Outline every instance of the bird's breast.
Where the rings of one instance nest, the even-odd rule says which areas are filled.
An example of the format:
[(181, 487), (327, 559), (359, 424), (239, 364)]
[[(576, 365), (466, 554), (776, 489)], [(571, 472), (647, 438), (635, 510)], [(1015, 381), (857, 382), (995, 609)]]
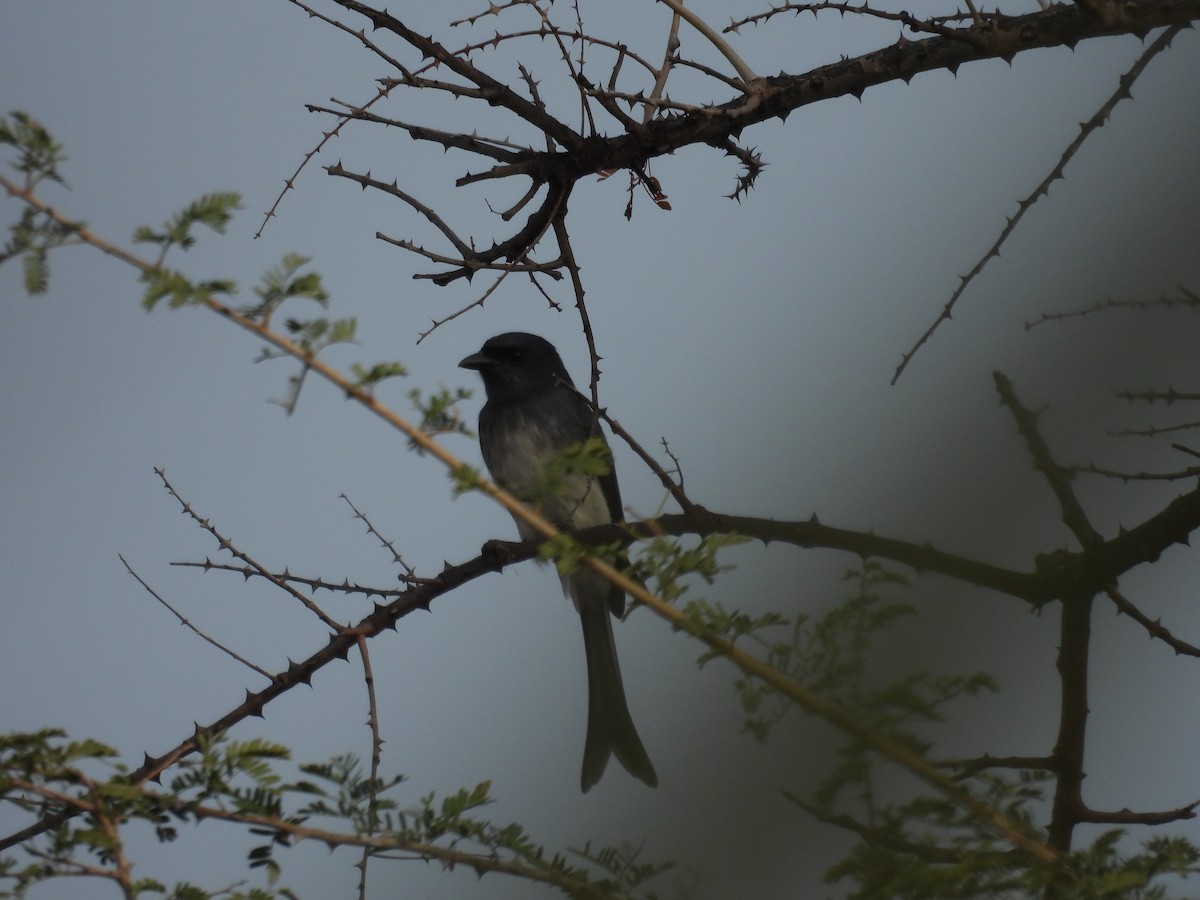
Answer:
[(493, 477), (509, 490), (521, 496), (527, 496), (538, 489), (544, 479), (543, 472), (546, 464), (561, 454), (565, 448), (556, 448), (547, 431), (527, 416), (521, 415), (514, 410), (494, 424), (488, 437), (489, 449), (486, 461)]
[(503, 487), (534, 506), (554, 525), (561, 528), (579, 528), (608, 523), (611, 519), (599, 479), (581, 474), (569, 474), (557, 484), (551, 484), (547, 477), (546, 466), (575, 444), (585, 439), (586, 434), (577, 441), (566, 440), (561, 431), (549, 428), (536, 417), (525, 414), (518, 408), (511, 408), (490, 419), (485, 430), (481, 422), (481, 443), (486, 447), (485, 460), (494, 479)]

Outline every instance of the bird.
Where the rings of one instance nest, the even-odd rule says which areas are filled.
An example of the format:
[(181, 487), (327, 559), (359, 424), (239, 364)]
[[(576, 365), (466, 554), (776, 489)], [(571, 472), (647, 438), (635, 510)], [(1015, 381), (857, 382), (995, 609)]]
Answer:
[[(511, 331), (488, 339), (478, 352), (463, 359), (458, 366), (480, 373), (487, 398), (480, 412), (478, 432), (483, 459), (494, 481), (522, 500), (530, 503), (557, 528), (570, 530), (623, 521), (622, 504), (616, 475), (611, 465), (606, 473), (595, 476), (572, 471), (555, 483), (553, 493), (547, 493), (545, 466), (594, 436), (607, 445), (592, 406), (578, 394), (556, 348), (541, 336)], [(624, 616), (626, 593), (586, 567), (561, 576), (564, 591), (572, 600), (582, 623), (588, 682), (588, 718), (580, 788), (586, 794), (600, 779), (612, 754), (631, 775), (653, 788), (659, 780), (630, 715), (621, 677), (611, 619)], [(537, 537), (539, 533), (519, 519), (515, 522), (522, 539)]]

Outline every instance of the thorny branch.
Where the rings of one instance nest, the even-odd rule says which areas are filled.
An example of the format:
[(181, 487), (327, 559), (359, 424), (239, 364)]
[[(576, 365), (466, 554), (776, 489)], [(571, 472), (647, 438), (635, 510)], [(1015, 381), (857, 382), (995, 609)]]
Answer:
[[(938, 551), (929, 546), (826, 526), (814, 520), (790, 522), (717, 514), (699, 507), (691, 516), (663, 516), (648, 522), (595, 528), (577, 534), (584, 544), (604, 544), (660, 535), (739, 533), (765, 541), (787, 542), (800, 547), (824, 547), (838, 549), (864, 557), (888, 558), (921, 571), (937, 572), (1032, 602), (1045, 602), (1110, 577), (1107, 568), (1097, 568), (1096, 558), (1104, 553), (1065, 553), (1052, 570), (1021, 573)], [(325, 648), (271, 676), (269, 685), (257, 692), (247, 692), (245, 700), (209, 725), (197, 726), (195, 734), (160, 756), (150, 757), (129, 776), (135, 784), (151, 780), (197, 749), (199, 737), (221, 734), (249, 716), (260, 715), (265, 706), (296, 685), (310, 683), (315, 674), (335, 659), (343, 659), (362, 640), (396, 627), (399, 620), (417, 609), (428, 609), (432, 601), (477, 578), (537, 556), (541, 539), (517, 543), (497, 542), (491, 551), (408, 586), (396, 598), (356, 623), (330, 635)], [(1177, 531), (1200, 528), (1200, 492), (1200, 488), (1137, 527), (1128, 543), (1140, 552), (1120, 554), (1128, 569), (1152, 560), (1174, 542)], [(62, 821), (52, 816), (0, 841), (0, 849), (15, 846)], [(645, 589), (619, 575), (626, 589), (636, 588), (644, 598)], [(299, 576), (276, 572), (272, 583)], [(1112, 538), (1106, 546), (1116, 549), (1126, 537)], [(385, 589), (370, 589), (371, 593), (385, 594)], [(751, 660), (742, 659), (741, 664), (753, 667)]]
[(958, 285), (937, 317), (904, 355), (891, 380), (894, 385), (918, 351), (933, 335), (941, 324), (951, 319), (956, 305), (969, 286), (991, 260), (999, 258), (1002, 247), (1015, 231), (1027, 212), (1043, 197), (1047, 196), (1051, 185), (1057, 180), (1063, 179), (1066, 166), (1074, 157), (1087, 139), (1104, 126), (1117, 104), (1131, 97), (1130, 88), (1153, 58), (1168, 47), (1184, 26), (1173, 25), (1161, 33), (1142, 54), (1129, 71), (1122, 76), (1115, 91), (1088, 121), (1081, 124), (1079, 133), (1063, 153), (1048, 175), (1042, 180), (1030, 195), (1019, 201), (1017, 212), (1006, 220), (1006, 224), (993, 244), (965, 276), (960, 276)]
[(1058, 322), (1075, 318), (1082, 318), (1103, 312), (1121, 309), (1139, 311), (1155, 308), (1166, 308), (1181, 307), (1195, 309), (1200, 309), (1200, 295), (1181, 284), (1176, 286), (1182, 296), (1176, 297), (1164, 294), (1154, 298), (1142, 300), (1134, 299), (1118, 299), (1108, 298), (1098, 301), (1086, 308), (1074, 311), (1055, 313), (1044, 313), (1035, 320), (1025, 323), (1026, 330), (1051, 322)]
[[(536, 2), (507, 2), (451, 23), (465, 30), (529, 10), (537, 17), (536, 28), (508, 27), (454, 49), (408, 24), (405, 16), (352, 0), (331, 0), (349, 14), (366, 18), (375, 33), (372, 37), (297, 0), (290, 2), (351, 36), (393, 70), (364, 107), (310, 108), (338, 116), (337, 132), (350, 120), (403, 128), (413, 139), (487, 159), (487, 168), (459, 176), (458, 186), (516, 178), (529, 180), (526, 199), (546, 188), (544, 201), (519, 231), (500, 235), (483, 251), (445, 223), (434, 223), (449, 250), (426, 249), (418, 240), (381, 237), (442, 267), (419, 276), (444, 286), (478, 271), (529, 258), (534, 248), (566, 215), (565, 201), (580, 178), (625, 169), (639, 174), (651, 160), (696, 145), (708, 145), (736, 158), (742, 170), (731, 196), (739, 199), (753, 185), (763, 165), (757, 153), (738, 142), (746, 127), (775, 118), (783, 119), (805, 105), (848, 95), (860, 97), (870, 87), (937, 69), (955, 70), (965, 63), (997, 58), (1010, 60), (1018, 53), (1039, 47), (1072, 46), (1082, 40), (1123, 33), (1142, 35), (1155, 27), (1170, 26), (1125, 78), (1118, 94), (1093, 120), (1099, 123), (1152, 56), (1164, 47), (1177, 30), (1200, 17), (1196, 0), (1096, 1), (1094, 10), (1060, 3), (1031, 14), (1010, 16), (999, 13), (921, 17), (846, 3), (786, 4), (730, 24), (727, 34), (782, 13), (828, 12), (896, 22), (922, 38), (898, 43), (796, 74), (759, 77), (730, 43), (682, 3), (667, 2), (670, 24), (663, 62), (656, 66), (616, 38), (590, 31), (576, 8), (568, 22), (556, 23), (549, 7)], [(442, 91), (470, 103), (500, 111), (498, 130), (528, 137), (493, 140), (385, 117), (366, 108), (385, 96), (395, 100), (397, 91)], [(513, 83), (486, 72), (480, 55), (525, 39), (537, 45), (551, 37), (565, 71), (558, 86), (574, 97), (589, 123), (586, 132), (569, 126), (540, 95), (532, 71), (522, 63), (522, 76)], [(682, 67), (705, 74), (729, 98), (723, 101), (668, 99), (666, 89), (671, 70)], [(688, 21), (725, 59), (733, 74), (680, 55), (679, 21)], [(431, 208), (387, 178), (366, 181), (359, 183), (392, 194), (426, 216)], [(571, 46), (593, 50), (588, 66), (608, 65), (610, 74), (604, 84), (590, 80), (568, 50)], [(903, 359), (896, 376), (949, 313), (974, 274), (967, 276), (939, 319)], [(992, 257), (1044, 186), (1025, 202), (982, 264)], [(1096, 125), (1089, 124), (1048, 180), (1060, 177), (1062, 167)], [(567, 251), (560, 246), (543, 270), (567, 267)], [(608, 117), (604, 124), (594, 118), (589, 100), (595, 100)], [(354, 178), (339, 163), (330, 173)], [(427, 77), (434, 70), (448, 74), (437, 81)], [(626, 60), (637, 62), (638, 76), (632, 75)], [(395, 50), (382, 46), (385, 39), (398, 44)], [(561, 105), (562, 90), (557, 90), (554, 107)]]
[[(1043, 557), (1042, 574), (1061, 571), (1060, 565), (1074, 566), (1074, 559), (1095, 570), (1087, 580), (1068, 579), (1055, 594), (1061, 605), (1057, 667), (1061, 689), (1058, 738), (1046, 767), (1056, 775), (1051, 819), (1047, 829), (1049, 846), (1062, 853), (1070, 850), (1075, 829), (1080, 823), (1159, 824), (1193, 817), (1196, 803), (1163, 813), (1100, 812), (1089, 807), (1083, 797), (1085, 750), (1089, 710), (1088, 677), (1091, 649), (1091, 620), (1094, 597), (1103, 591), (1117, 606), (1118, 610), (1142, 625), (1153, 638), (1159, 638), (1179, 653), (1200, 656), (1200, 651), (1175, 637), (1159, 622), (1152, 622), (1119, 592), (1117, 579), (1129, 569), (1116, 561), (1124, 555), (1117, 542), (1128, 546), (1130, 531), (1108, 541), (1094, 528), (1070, 484), (1074, 472), (1056, 462), (1038, 428), (1036, 416), (1020, 401), (1011, 382), (998, 371), (994, 377), (1002, 404), (1010, 410), (1037, 470), (1044, 476), (1058, 502), (1063, 522), (1074, 535), (1082, 548), (1077, 554), (1061, 553)], [(1160, 542), (1145, 561), (1153, 560), (1170, 545), (1169, 532), (1159, 534)], [(1152, 518), (1164, 524), (1182, 497)], [(1144, 534), (1150, 521), (1132, 530)], [(1191, 528), (1186, 535), (1177, 535), (1176, 540), (1186, 542)], [(1200, 496), (1200, 487), (1191, 496)]]
[[(1168, 26), (1123, 78), (1116, 93), (1095, 114), (1041, 185), (1020, 204), (993, 246), (962, 279), (945, 308), (899, 362), (893, 382), (942, 323), (950, 318), (959, 298), (1069, 162), (1085, 140), (1101, 126), (1147, 64), (1186, 25), (1200, 16), (1196, 0), (1160, 0), (1147, 4), (1101, 0), (1087, 7), (1057, 5), (1023, 16), (978, 13), (921, 17), (846, 3), (785, 4), (729, 24), (726, 35), (783, 13), (835, 13), (898, 23), (923, 39), (909, 40), (801, 73), (759, 78), (730, 42), (683, 4), (664, 0), (671, 15), (663, 61), (657, 67), (618, 39), (590, 32), (577, 5), (569, 22), (557, 23), (548, 7), (533, 0), (515, 0), (450, 23), (469, 30), (485, 19), (501, 19), (529, 10), (537, 17), (536, 28), (509, 27), (455, 48), (410, 26), (405, 17), (355, 0), (332, 0), (349, 13), (369, 20), (375, 33), (372, 37), (297, 0), (292, 3), (357, 40), (392, 70), (366, 104), (308, 108), (338, 117), (322, 144), (351, 121), (403, 129), (412, 139), (488, 161), (484, 168), (459, 175), (456, 186), (528, 179), (520, 200), (498, 218), (505, 224), (538, 194), (543, 198), (516, 231), (498, 233), (489, 246), (481, 247), (395, 179), (354, 172), (338, 162), (326, 171), (398, 199), (424, 218), (445, 243), (444, 249), (377, 231), (377, 237), (434, 264), (437, 269), (413, 275), (443, 287), (486, 270), (497, 276), (472, 302), (433, 320), (419, 338), (486, 302), (510, 271), (558, 277), (568, 274), (589, 352), (593, 403), (598, 404), (599, 353), (588, 317), (573, 255), (565, 243), (568, 201), (579, 179), (628, 169), (633, 183), (651, 185), (646, 172), (649, 161), (696, 144), (711, 146), (736, 159), (740, 171), (729, 197), (740, 200), (754, 186), (764, 164), (756, 150), (739, 142), (747, 126), (787, 115), (808, 104), (847, 95), (860, 97), (870, 87), (940, 68), (954, 72), (964, 63), (993, 58), (1012, 59), (1017, 53), (1037, 47), (1068, 46), (1090, 38)], [(398, 119), (369, 109), (398, 91), (432, 91), (504, 112), (499, 128), (524, 137), (488, 138)], [(551, 37), (565, 70), (561, 84), (575, 95), (588, 127), (572, 128), (544, 101), (532, 70), (522, 60), (515, 83), (485, 72), (481, 55), (522, 40), (541, 42)], [(723, 102), (669, 100), (666, 87), (672, 71), (682, 66), (703, 74), (731, 97)], [(733, 75), (681, 55), (680, 21), (696, 29), (733, 69)], [(584, 48), (608, 55), (609, 76), (603, 85), (584, 76)], [(552, 233), (558, 249), (535, 262), (534, 250)], [(654, 179), (652, 193), (661, 209), (669, 209), (665, 194)], [(593, 100), (609, 117), (600, 124), (591, 110)], [(639, 77), (630, 76), (625, 60), (636, 61)], [(399, 42), (396, 50), (382, 46), (385, 38)], [(567, 48), (579, 47), (578, 65)]]

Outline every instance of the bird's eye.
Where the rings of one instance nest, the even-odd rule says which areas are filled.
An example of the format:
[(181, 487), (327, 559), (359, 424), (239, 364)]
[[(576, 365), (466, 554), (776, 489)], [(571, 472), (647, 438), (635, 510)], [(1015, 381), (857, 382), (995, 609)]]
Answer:
[(520, 362), (524, 356), (523, 351), (517, 350), (512, 350), (511, 353), (511, 359), (515, 362)]

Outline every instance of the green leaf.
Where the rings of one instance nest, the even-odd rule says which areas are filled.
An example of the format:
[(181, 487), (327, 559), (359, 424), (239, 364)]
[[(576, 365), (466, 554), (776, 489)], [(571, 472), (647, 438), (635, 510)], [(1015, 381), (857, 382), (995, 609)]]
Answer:
[(223, 234), (232, 218), (232, 213), (241, 208), (241, 196), (234, 192), (218, 192), (204, 195), (187, 206), (181, 213), (177, 214), (172, 223), (171, 232), (176, 239), (181, 241), (189, 237), (191, 225), (202, 224), (219, 234)]
[(240, 209), (240, 195), (232, 192), (218, 192), (204, 195), (191, 203), (162, 226), (162, 230), (157, 231), (147, 226), (141, 226), (135, 230), (133, 238), (135, 243), (150, 243), (160, 246), (164, 254), (170, 247), (177, 246), (187, 251), (197, 241), (192, 232), (193, 225), (204, 225), (220, 235), (224, 233), (234, 211)]
[(726, 533), (709, 535), (693, 542), (686, 543), (676, 538), (659, 537), (644, 543), (641, 548), (636, 567), (638, 577), (644, 581), (654, 580), (656, 594), (669, 602), (677, 600), (689, 590), (693, 575), (711, 585), (720, 573), (731, 570), (734, 566), (717, 561), (719, 552), (728, 547), (745, 543), (747, 539), (741, 536)]
[(367, 369), (357, 363), (352, 363), (350, 369), (356, 380), (355, 384), (360, 387), (372, 387), (391, 378), (407, 376), (407, 371), (403, 364), (395, 362), (377, 363)]
[(170, 308), (202, 304), (221, 295), (233, 294), (236, 290), (236, 283), (226, 280), (215, 280), (193, 283), (180, 272), (163, 268), (155, 268), (144, 272), (140, 280), (148, 286), (144, 292), (142, 306), (149, 311), (165, 298)]
[(0, 121), (0, 145), (12, 146), (19, 151), (17, 160), (11, 164), (13, 169), (26, 177), (26, 181), (31, 187), (43, 180), (50, 180), (65, 185), (65, 181), (58, 171), (58, 166), (68, 159), (59, 143), (55, 141), (46, 128), (27, 113), (20, 111), (14, 111)]
[(49, 271), (45, 247), (37, 247), (31, 249), (24, 254), (22, 261), (25, 290), (31, 295), (41, 295), (48, 289)]
[(477, 488), (481, 477), (478, 470), (466, 464), (462, 464), (451, 472), (455, 496)]
[[(421, 415), (420, 429), (427, 435), (448, 434), (460, 434), (470, 437), (473, 433), (460, 414), (457, 403), (472, 396), (470, 391), (460, 387), (453, 391), (443, 388), (426, 397), (420, 388), (413, 388), (407, 393), (414, 407)], [(424, 450), (415, 440), (410, 439), (408, 448), (422, 454)]]
[(307, 354), (316, 355), (328, 346), (339, 343), (353, 343), (358, 323), (355, 318), (350, 318), (331, 321), (323, 318), (311, 320), (287, 319), (284, 325), (295, 341)]
[(296, 298), (310, 299), (326, 308), (329, 295), (323, 287), (320, 274), (313, 272), (297, 275), (298, 271), (310, 262), (310, 258), (293, 253), (286, 254), (279, 264), (265, 273), (259, 286), (253, 289), (260, 302), (240, 310), (246, 317), (266, 321), (285, 300)]

